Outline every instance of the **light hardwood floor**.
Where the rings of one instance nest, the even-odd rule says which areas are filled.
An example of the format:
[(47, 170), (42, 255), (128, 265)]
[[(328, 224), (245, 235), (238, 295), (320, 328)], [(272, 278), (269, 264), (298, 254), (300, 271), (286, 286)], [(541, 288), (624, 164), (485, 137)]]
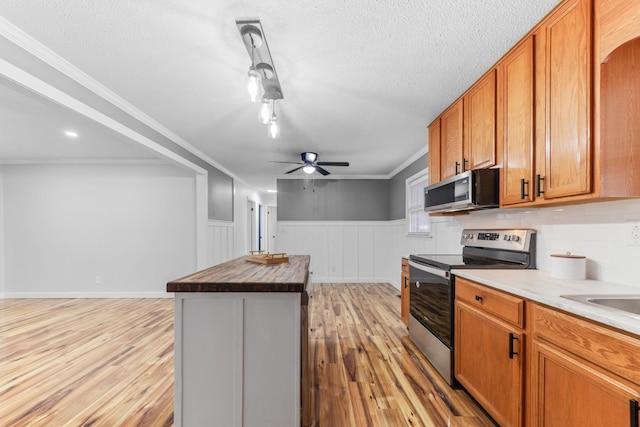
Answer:
[[(173, 299), (18, 299), (0, 301), (0, 426), (170, 426), (173, 422)], [(388, 426), (493, 426), (463, 390), (450, 389), (406, 337), (406, 330), (400, 321), (398, 291), (387, 284), (314, 284), (309, 307), (309, 347), (311, 360), (312, 408), (316, 427)]]

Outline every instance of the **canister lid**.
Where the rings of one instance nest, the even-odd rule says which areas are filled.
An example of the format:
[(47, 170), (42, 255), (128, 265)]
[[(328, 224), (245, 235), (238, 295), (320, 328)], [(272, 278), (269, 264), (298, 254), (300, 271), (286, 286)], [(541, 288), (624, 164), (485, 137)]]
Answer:
[(579, 259), (583, 259), (586, 258), (585, 256), (581, 255), (574, 255), (569, 252), (564, 253), (566, 254), (553, 254), (549, 255), (552, 257), (565, 258)]

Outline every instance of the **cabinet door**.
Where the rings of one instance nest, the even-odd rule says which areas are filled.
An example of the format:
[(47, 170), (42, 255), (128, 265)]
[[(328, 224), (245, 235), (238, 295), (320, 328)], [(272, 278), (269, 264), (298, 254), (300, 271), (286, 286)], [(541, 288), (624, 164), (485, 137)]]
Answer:
[(602, 63), (606, 62), (607, 57), (617, 48), (627, 42), (640, 36), (640, 7), (640, 3), (636, 0), (595, 0), (595, 12), (597, 16), (598, 29), (597, 34), (598, 38), (597, 43), (599, 56), (597, 62)]
[(463, 170), (488, 168), (496, 165), (496, 71), (492, 70), (475, 84), (464, 97), (464, 147)]
[(591, 12), (589, 0), (573, 0), (559, 9), (545, 21), (537, 34), (544, 49), (544, 68), (537, 67), (537, 71), (544, 71), (544, 76), (539, 76), (544, 80), (545, 96), (545, 170), (539, 172), (543, 181), (541, 185), (545, 199), (564, 197), (588, 193), (591, 191), (591, 175), (592, 163), (590, 122), (591, 76)]
[(575, 358), (555, 348), (534, 340), (532, 346), (532, 367), (531, 426), (543, 427), (631, 426), (630, 415), (633, 400), (639, 401), (640, 392), (616, 379), (605, 374), (581, 361), (584, 359)]
[(501, 91), (500, 104), (500, 136), (504, 146), (502, 180), (502, 204), (507, 205), (532, 201), (534, 197), (533, 185), (534, 181), (533, 167), (534, 133), (534, 50), (533, 36), (530, 36), (504, 58), (498, 66), (498, 77)]
[(401, 276), (401, 319), (406, 326), (409, 326), (409, 309), (410, 293), (409, 288), (410, 284), (409, 279), (409, 274), (403, 272)]
[[(455, 377), (494, 419), (503, 427), (522, 425), (523, 389), (524, 334), (464, 303), (456, 299), (455, 323)], [(517, 354), (510, 354), (510, 344), (513, 348)]]
[(463, 101), (461, 98), (442, 114), (440, 123), (441, 129), (441, 180), (452, 177), (459, 173), (463, 172)]
[(429, 138), (428, 161), (428, 180), (429, 184), (433, 184), (439, 182), (441, 178), (441, 129), (440, 118), (439, 118), (429, 126)]

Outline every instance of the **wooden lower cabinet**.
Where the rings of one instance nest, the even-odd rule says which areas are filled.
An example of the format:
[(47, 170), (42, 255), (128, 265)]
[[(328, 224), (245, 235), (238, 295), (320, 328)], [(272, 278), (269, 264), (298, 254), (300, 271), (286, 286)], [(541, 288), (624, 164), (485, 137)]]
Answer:
[(408, 258), (402, 258), (402, 263), (401, 284), (400, 282), (401, 290), (401, 319), (406, 326), (410, 325), (409, 324), (410, 306), (409, 308), (410, 294), (410, 288), (409, 269)]
[(523, 300), (459, 278), (456, 281), (455, 321), (455, 377), (494, 419), (501, 426), (521, 426), (523, 421), (524, 371), (524, 332), (520, 327), (501, 319), (508, 318), (518, 318), (517, 314), (523, 305)]
[(456, 281), (455, 322), (455, 377), (500, 426), (559, 427), (638, 427), (640, 394), (640, 337), (632, 334), (458, 277)]
[(640, 340), (597, 324), (535, 303), (529, 304), (532, 334), (530, 357), (530, 391), (529, 402), (530, 426), (563, 427), (637, 426), (638, 415), (637, 404), (640, 399)]
[(535, 390), (533, 390), (532, 426), (560, 427), (579, 426), (630, 426), (630, 401), (637, 398), (638, 392), (631, 387), (610, 376), (603, 373), (581, 359), (562, 352), (560, 348), (534, 341), (532, 351), (534, 359), (532, 370), (535, 377)]

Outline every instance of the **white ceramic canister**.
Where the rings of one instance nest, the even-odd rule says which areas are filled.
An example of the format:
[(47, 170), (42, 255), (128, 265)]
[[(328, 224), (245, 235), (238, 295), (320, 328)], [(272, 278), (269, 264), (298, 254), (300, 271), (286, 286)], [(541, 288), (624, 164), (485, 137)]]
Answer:
[(551, 276), (557, 278), (575, 280), (582, 280), (586, 279), (586, 256), (574, 255), (569, 252), (565, 254), (551, 254)]

